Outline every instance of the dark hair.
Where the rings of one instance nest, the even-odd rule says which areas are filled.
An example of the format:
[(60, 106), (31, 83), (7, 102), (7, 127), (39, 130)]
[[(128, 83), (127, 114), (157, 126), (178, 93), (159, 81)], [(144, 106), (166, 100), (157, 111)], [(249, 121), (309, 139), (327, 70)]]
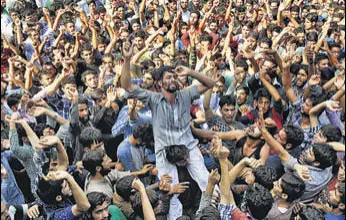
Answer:
[(208, 206), (206, 207), (205, 207), (197, 217), (198, 220), (219, 220), (221, 219), (220, 214), (218, 210), (212, 206)]
[(231, 95), (225, 95), (227, 96), (223, 96), (220, 98), (219, 105), (221, 109), (226, 105), (236, 106), (236, 102), (235, 98)]
[(324, 169), (325, 169), (332, 166), (336, 163), (337, 159), (337, 155), (336, 151), (333, 150), (331, 146), (327, 144), (317, 143), (318, 144), (313, 144), (312, 146), (315, 157), (315, 161), (319, 162), (320, 163), (319, 168)]
[(144, 39), (146, 38), (146, 35), (144, 31), (143, 30), (139, 30), (133, 33), (133, 39), (137, 38), (138, 37)]
[(286, 134), (286, 140), (287, 144), (291, 144), (293, 149), (301, 145), (303, 142), (305, 138), (304, 134), (304, 130), (301, 127), (293, 125), (285, 125), (284, 127)]
[(246, 197), (246, 202), (252, 216), (257, 219), (263, 219), (267, 216), (273, 205), (274, 201), (268, 189), (265, 188), (259, 184), (255, 184), (254, 186), (247, 190)]
[(311, 13), (309, 14), (304, 18), (312, 22), (313, 23), (318, 21), (318, 15), (314, 13)]
[(297, 34), (301, 33), (305, 33), (305, 29), (303, 27), (299, 27), (295, 29), (295, 33)]
[(202, 34), (201, 39), (200, 37), (200, 42), (208, 41), (210, 45), (211, 44), (213, 43), (213, 39), (212, 36), (211, 36), (208, 34)]
[(135, 139), (139, 139), (139, 137), (142, 141), (142, 145), (143, 144), (146, 146), (153, 146), (154, 137), (153, 134), (153, 128), (151, 124), (149, 123), (143, 123), (145, 124), (140, 124), (135, 127), (133, 132), (133, 136)]
[(266, 37), (261, 38), (259, 39), (260, 45), (262, 43), (270, 45), (269, 46), (269, 48), (271, 48), (273, 43), (272, 40)]
[(285, 192), (288, 196), (287, 201), (291, 203), (296, 200), (298, 199), (304, 194), (305, 190), (305, 184), (303, 180), (298, 177), (297, 177), (290, 173), (287, 173), (283, 175), (281, 179), (281, 186), (284, 194)]
[(63, 87), (68, 84), (72, 84), (76, 85), (76, 82), (74, 76), (70, 76), (66, 78), (62, 81), (61, 86), (62, 87)]
[(248, 38), (253, 38), (257, 41), (259, 37), (259, 36), (258, 32), (254, 31), (251, 31), (248, 36)]
[(157, 59), (157, 58), (161, 59), (160, 56), (160, 54), (164, 53), (161, 51), (163, 50), (158, 49), (156, 50), (152, 53), (152, 60)]
[(111, 198), (110, 198), (105, 194), (101, 192), (92, 192), (87, 194), (87, 197), (90, 204), (91, 205), (88, 212), (90, 214), (95, 210), (97, 206), (101, 206), (104, 202), (107, 202), (111, 204)]
[(250, 93), (250, 89), (246, 86), (242, 85), (238, 87), (237, 86), (236, 91), (243, 90), (245, 91), (246, 95), (249, 95)]
[(81, 76), (82, 82), (85, 83), (86, 81), (86, 76), (91, 75), (96, 75), (97, 77), (97, 72), (93, 70), (87, 70), (83, 72)]
[(83, 44), (81, 47), (81, 52), (86, 51), (93, 51), (92, 45), (88, 43), (87, 44)]
[(298, 6), (294, 5), (291, 7), (291, 12), (298, 12), (299, 13), (300, 12), (300, 8)]
[(245, 71), (248, 71), (249, 67), (249, 66), (245, 60), (241, 59), (236, 62), (236, 67), (240, 67), (244, 68)]
[(129, 201), (132, 189), (132, 184), (135, 178), (134, 176), (125, 176), (118, 181), (116, 185), (116, 191), (118, 195), (122, 197), (125, 201)]
[(22, 96), (18, 94), (12, 94), (10, 95), (9, 95), (7, 99), (7, 103), (10, 108), (19, 104), (20, 101)]
[(309, 70), (309, 66), (305, 64), (301, 64), (300, 66), (299, 64), (299, 70), (301, 70), (301, 69), (305, 71), (307, 74), (308, 76)]
[(271, 96), (268, 90), (264, 88), (262, 88), (258, 90), (255, 95), (255, 99), (258, 101), (262, 98), (268, 98), (266, 99), (271, 100)]
[(275, 32), (279, 33), (283, 30), (282, 29), (280, 26), (277, 26), (273, 27), (273, 32)]
[(79, 141), (83, 148), (88, 148), (90, 149), (92, 144), (93, 144), (95, 140), (95, 142), (100, 143), (104, 141), (101, 131), (93, 127), (85, 127), (80, 134)]
[(58, 181), (47, 181), (42, 178), (41, 178), (38, 183), (37, 192), (38, 197), (46, 204), (49, 205), (55, 205), (57, 204), (56, 197), (60, 195), (61, 197), (62, 195), (62, 185), (63, 181), (62, 180)]
[(236, 8), (236, 12), (245, 12), (246, 11), (246, 7), (244, 6), (240, 6)]
[(278, 178), (278, 176), (276, 171), (274, 168), (265, 166), (260, 166), (254, 170), (255, 181), (269, 190), (273, 189), (273, 182), (277, 180)]
[(179, 220), (190, 220), (192, 219), (188, 216), (185, 215), (181, 216), (178, 218), (176, 219)]
[(327, 142), (338, 142), (340, 141), (342, 137), (342, 133), (340, 129), (337, 126), (333, 125), (326, 125), (322, 127), (321, 130), (320, 130), (324, 137), (325, 136), (327, 138)]
[(338, 43), (333, 42), (329, 44), (329, 48), (332, 49), (330, 48), (336, 47), (340, 49), (341, 49), (341, 45)]
[(105, 153), (92, 150), (90, 150), (90, 151), (84, 154), (82, 160), (83, 165), (85, 169), (89, 171), (91, 175), (92, 176), (96, 175), (96, 168), (98, 167), (102, 167), (102, 163), (105, 155)]
[(88, 106), (88, 97), (87, 99), (86, 95), (82, 94), (79, 94), (78, 99), (78, 104), (84, 104)]
[(168, 66), (165, 66), (161, 67), (162, 68), (156, 70), (156, 74), (159, 76), (159, 80), (163, 80), (164, 76), (167, 72), (171, 73), (176, 69), (173, 67)]
[(303, 220), (320, 220), (325, 219), (324, 216), (324, 215), (321, 211), (316, 208), (312, 206), (305, 206), (300, 210), (299, 215), (299, 217)]
[(310, 41), (317, 42), (318, 38), (319, 38), (317, 33), (315, 32), (308, 32), (306, 37), (307, 41)]
[[(137, 192), (130, 196), (130, 199), (135, 215), (141, 217), (143, 220), (144, 214), (143, 216), (142, 202), (140, 192)], [(151, 205), (154, 209), (157, 206), (159, 198), (157, 194), (154, 190), (150, 189), (146, 189), (146, 192)]]
[(329, 59), (328, 55), (327, 55), (323, 53), (318, 53), (315, 58), (315, 63), (317, 64), (321, 61), (326, 59), (329, 60)]
[(169, 163), (179, 166), (186, 163), (186, 159), (187, 159), (189, 155), (189, 151), (186, 147), (185, 145), (170, 145), (172, 146), (167, 146), (165, 147), (166, 157)]

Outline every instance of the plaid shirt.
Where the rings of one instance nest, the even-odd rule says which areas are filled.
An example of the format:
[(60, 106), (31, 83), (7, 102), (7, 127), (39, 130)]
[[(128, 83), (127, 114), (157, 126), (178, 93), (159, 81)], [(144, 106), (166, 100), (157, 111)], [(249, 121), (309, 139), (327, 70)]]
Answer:
[(234, 207), (235, 206), (231, 205), (219, 204), (218, 209), (220, 214), (221, 220), (231, 220), (232, 214)]

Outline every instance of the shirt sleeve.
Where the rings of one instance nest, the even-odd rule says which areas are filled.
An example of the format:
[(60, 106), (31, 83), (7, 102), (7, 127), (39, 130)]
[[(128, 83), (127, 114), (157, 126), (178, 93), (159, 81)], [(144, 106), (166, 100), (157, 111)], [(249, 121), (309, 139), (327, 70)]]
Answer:
[(78, 218), (78, 217), (73, 215), (72, 208), (72, 206), (69, 206), (61, 210), (56, 211), (54, 215), (54, 220), (77, 220)]
[(114, 170), (110, 170), (112, 171), (107, 175), (109, 179), (111, 182), (115, 182), (122, 178), (126, 176), (129, 176), (130, 174), (130, 172), (122, 172), (115, 169), (112, 169)]
[(185, 100), (186, 101), (190, 102), (191, 105), (192, 101), (200, 98), (200, 94), (198, 90), (198, 87), (197, 86), (193, 86), (183, 90), (182, 93), (183, 97)]
[(145, 89), (143, 89), (138, 86), (137, 86), (134, 91), (130, 93), (126, 92), (125, 95), (125, 97), (126, 99), (137, 98), (143, 102), (145, 103), (145, 105), (149, 107), (150, 105), (150, 100), (153, 94), (154, 93)]
[(128, 171), (133, 171), (134, 169), (134, 168), (130, 146), (124, 143), (120, 145), (117, 152), (117, 157), (122, 164), (125, 170)]
[(287, 169), (293, 171), (296, 169), (294, 167), (297, 163), (298, 165), (298, 163), (297, 159), (291, 156), (290, 155), (290, 159), (288, 161), (284, 162), (282, 162), (282, 165)]

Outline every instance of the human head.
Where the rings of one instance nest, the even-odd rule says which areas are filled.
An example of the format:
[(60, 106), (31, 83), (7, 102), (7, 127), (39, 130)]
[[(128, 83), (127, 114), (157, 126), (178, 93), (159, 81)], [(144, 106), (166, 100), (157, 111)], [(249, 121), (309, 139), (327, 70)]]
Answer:
[(133, 136), (137, 143), (137, 145), (143, 145), (147, 147), (153, 147), (153, 143), (154, 139), (153, 134), (153, 128), (151, 124), (149, 123), (143, 123), (145, 124), (140, 124), (135, 127), (133, 132)]
[(274, 202), (274, 201), (269, 191), (269, 190), (258, 184), (255, 184), (254, 186), (247, 190), (246, 196), (245, 197), (248, 208), (249, 214), (253, 217), (257, 219), (264, 219), (267, 215), (271, 209)]
[(129, 201), (132, 189), (132, 184), (135, 178), (134, 176), (125, 176), (118, 181), (116, 185), (116, 191), (119, 196), (126, 201)]
[(336, 190), (332, 191), (329, 192), (329, 202), (335, 210), (335, 208), (337, 208), (343, 213), (345, 213), (345, 182), (341, 183), (339, 183), (336, 188)]
[(78, 100), (78, 110), (79, 120), (83, 123), (85, 123), (89, 121), (89, 116), (88, 101), (87, 97), (84, 95), (79, 95)]
[(173, 67), (165, 66), (156, 71), (159, 76), (159, 80), (158, 83), (161, 88), (165, 91), (169, 92), (170, 93), (174, 93), (178, 90), (179, 86), (178, 81), (178, 75), (174, 72), (175, 70)]
[(257, 42), (259, 37), (259, 34), (257, 32), (253, 31), (251, 31), (248, 35), (247, 39), (246, 40), (246, 44), (247, 48), (251, 50), (255, 50), (257, 46)]
[(83, 82), (88, 88), (95, 89), (98, 87), (98, 77), (96, 72), (92, 70), (85, 70), (87, 71), (83, 72), (81, 77)]
[(88, 171), (89, 171), (91, 176), (95, 176), (96, 174), (100, 174), (103, 176), (107, 175), (110, 171), (110, 163), (112, 162), (110, 158), (103, 152), (101, 152), (90, 150), (84, 154), (82, 159), (83, 167)]
[(236, 110), (235, 108), (236, 106), (236, 102), (233, 96), (232, 95), (228, 95), (226, 96), (222, 96), (220, 99), (219, 105), (221, 110), (221, 114), (224, 121), (228, 124), (232, 124)]
[(304, 206), (299, 212), (295, 218), (295, 220), (302, 220), (321, 219), (325, 219), (324, 216), (323, 212), (312, 206)]
[(48, 180), (48, 181), (42, 178), (41, 178), (38, 183), (37, 192), (38, 197), (47, 205), (55, 206), (64, 202), (65, 199), (71, 196), (72, 196), (72, 192), (66, 180), (54, 181)]
[(338, 142), (341, 140), (342, 136), (341, 130), (336, 126), (334, 125), (326, 125), (322, 127), (319, 132), (315, 134), (313, 141), (313, 143), (325, 143), (334, 142)]
[(320, 53), (316, 55), (315, 62), (316, 66), (316, 70), (320, 73), (321, 70), (325, 68), (329, 67), (329, 59), (328, 55), (321, 53)]
[(87, 197), (90, 204), (91, 205), (88, 212), (90, 219), (97, 220), (107, 220), (109, 216), (109, 212), (108, 208), (111, 203), (111, 198), (108, 197), (108, 196), (101, 192), (92, 192), (87, 194)]
[(196, 216), (196, 220), (219, 220), (220, 218), (220, 214), (218, 210), (212, 206), (208, 206), (204, 208), (198, 216)]
[(269, 112), (271, 101), (271, 96), (269, 92), (264, 88), (262, 88), (258, 90), (255, 95), (257, 103), (257, 107), (259, 111), (263, 112), (263, 114), (267, 114)]
[(337, 59), (338, 59), (341, 53), (341, 45), (337, 43), (332, 43), (328, 45), (330, 46), (329, 47), (333, 57)]
[(278, 181), (274, 182), (274, 186), (273, 191), (275, 195), (285, 200), (290, 203), (300, 198), (303, 194), (305, 190), (305, 184), (303, 180), (298, 177), (297, 177), (290, 173), (285, 173)]
[(246, 77), (248, 72), (249, 66), (245, 60), (240, 60), (236, 63), (236, 67), (234, 77), (236, 81), (240, 84), (242, 84), (244, 81)]
[(294, 125), (285, 125), (283, 129), (277, 134), (275, 136), (276, 141), (277, 141), (282, 145), (283, 145), (286, 150), (290, 150), (294, 149), (302, 144), (304, 140), (304, 132), (302, 128)]
[(265, 187), (266, 189), (271, 190), (272, 190), (274, 185), (273, 184), (278, 178), (276, 170), (274, 168), (266, 166), (260, 166), (253, 171), (255, 178), (255, 182)]
[(299, 67), (299, 69), (296, 80), (296, 84), (299, 88), (303, 88), (308, 80), (308, 65), (302, 64)]
[(306, 150), (305, 154), (306, 154), (304, 162), (309, 165), (312, 166), (322, 169), (325, 169), (332, 166), (336, 164), (337, 159), (337, 155), (330, 145), (326, 144), (318, 143), (317, 144), (313, 144), (311, 148), (307, 150)]
[(170, 146), (166, 146), (165, 149), (166, 154), (166, 158), (170, 163), (175, 165), (179, 167), (186, 167), (189, 163), (189, 150), (187, 149), (185, 145), (172, 145)]
[(92, 64), (94, 60), (94, 56), (92, 46), (89, 44), (85, 44), (81, 46), (81, 56), (87, 64)]
[(102, 134), (101, 131), (93, 127), (85, 127), (80, 134), (79, 141), (85, 152), (90, 151), (88, 150), (93, 150), (101, 152), (105, 152), (104, 145), (104, 139)]
[(72, 98), (72, 94), (77, 88), (77, 87), (74, 76), (71, 76), (66, 78), (62, 81), (61, 86), (65, 96), (69, 99), (71, 100)]
[(132, 42), (135, 47), (139, 50), (143, 49), (145, 45), (145, 41), (144, 40), (146, 36), (145, 37), (145, 32), (141, 30), (138, 31), (133, 33), (133, 40)]

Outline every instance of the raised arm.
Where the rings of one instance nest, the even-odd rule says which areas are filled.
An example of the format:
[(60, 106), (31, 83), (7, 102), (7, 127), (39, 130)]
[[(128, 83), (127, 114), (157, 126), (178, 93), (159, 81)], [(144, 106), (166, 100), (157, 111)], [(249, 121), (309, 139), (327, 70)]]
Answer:
[(183, 66), (180, 66), (175, 69), (176, 73), (180, 76), (189, 76), (196, 79), (197, 80), (202, 84), (200, 85), (198, 85), (198, 90), (200, 94), (204, 93), (205, 92), (209, 89), (212, 89), (216, 83), (216, 82), (209, 77), (204, 75), (199, 74), (192, 70), (188, 68)]
[(275, 87), (270, 83), (269, 82), (266, 78), (266, 72), (263, 70), (261, 70), (260, 73), (260, 79), (265, 88), (267, 89), (275, 101), (277, 102), (281, 100), (281, 97), (279, 93)]
[(212, 89), (209, 89), (205, 94), (204, 96), (204, 100), (203, 105), (205, 113), (206, 121), (209, 121), (212, 117), (213, 119), (214, 114), (212, 108), (211, 110), (210, 104), (212, 93)]
[(64, 146), (61, 141), (57, 136), (45, 136), (47, 137), (43, 137), (39, 142), (40, 145), (46, 147), (56, 146), (56, 147), (58, 154), (58, 163), (57, 170), (66, 171), (68, 167), (69, 163), (68, 156)]
[(128, 92), (132, 92), (134, 91), (136, 87), (131, 83), (130, 66), (132, 54), (132, 48), (129, 42), (125, 42), (127, 43), (124, 43), (122, 49), (123, 49), (122, 54), (123, 52), (124, 61), (123, 68), (122, 66), (121, 80), (121, 84), (122, 88), (126, 90)]
[(290, 64), (285, 64), (283, 67), (283, 71), (282, 80), (286, 94), (288, 98), (291, 103), (295, 103), (298, 99), (298, 98), (295, 93), (292, 86), (292, 82), (293, 78), (291, 73), (290, 72)]
[(144, 220), (151, 220), (156, 219), (155, 214), (149, 199), (145, 188), (143, 184), (139, 179), (135, 179), (132, 184), (132, 188), (136, 190), (140, 193), (142, 204), (142, 208), (144, 216)]

